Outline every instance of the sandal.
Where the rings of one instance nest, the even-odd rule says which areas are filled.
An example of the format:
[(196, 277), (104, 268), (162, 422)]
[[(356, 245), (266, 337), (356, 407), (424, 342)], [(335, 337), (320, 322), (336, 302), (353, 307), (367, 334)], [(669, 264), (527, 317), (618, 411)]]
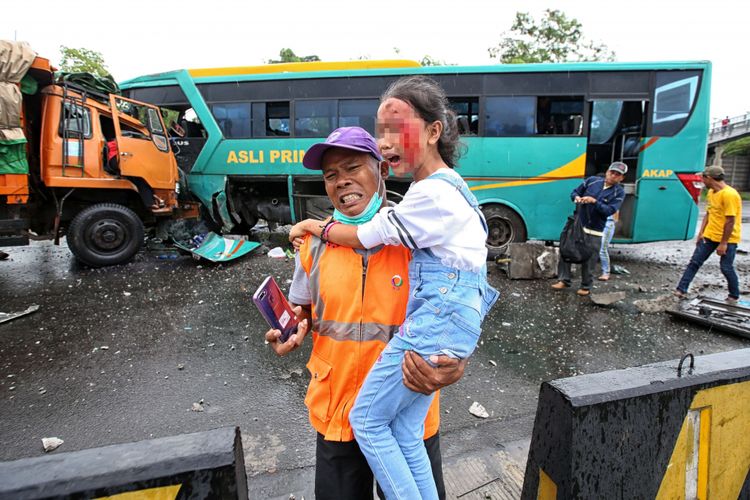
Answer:
[(608, 274), (604, 274), (596, 278), (600, 281), (607, 281), (610, 279), (610, 275)]
[(587, 289), (580, 289), (575, 293), (580, 296), (589, 296), (591, 292)]

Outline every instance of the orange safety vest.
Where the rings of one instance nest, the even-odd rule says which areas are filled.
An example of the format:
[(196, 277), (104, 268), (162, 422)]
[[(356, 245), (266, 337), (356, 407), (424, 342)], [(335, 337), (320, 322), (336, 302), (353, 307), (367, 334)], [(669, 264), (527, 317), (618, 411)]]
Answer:
[[(300, 249), (300, 261), (309, 279), (311, 298), (313, 349), (307, 366), (312, 377), (305, 400), (312, 426), (329, 441), (352, 441), (354, 437), (349, 422), (349, 413), (366, 376), (389, 340), (404, 321), (409, 294), (408, 267), (411, 256), (410, 250), (400, 246), (385, 246), (369, 256), (366, 269), (363, 264), (363, 257), (350, 248), (323, 243), (320, 239), (308, 236)], [(439, 425), (439, 393), (429, 409), (425, 424), (425, 439), (437, 433)]]

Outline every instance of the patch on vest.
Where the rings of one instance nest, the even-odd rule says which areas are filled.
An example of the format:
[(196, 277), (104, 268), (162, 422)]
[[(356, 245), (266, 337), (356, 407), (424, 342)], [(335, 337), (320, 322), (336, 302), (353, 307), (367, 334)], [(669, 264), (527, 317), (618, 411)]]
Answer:
[(396, 274), (391, 279), (391, 284), (394, 290), (398, 290), (403, 284), (403, 279), (400, 275)]

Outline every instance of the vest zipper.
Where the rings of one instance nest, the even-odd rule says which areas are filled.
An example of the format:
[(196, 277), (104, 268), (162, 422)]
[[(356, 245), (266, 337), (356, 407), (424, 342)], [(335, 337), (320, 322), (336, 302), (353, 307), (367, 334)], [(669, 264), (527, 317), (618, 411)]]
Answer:
[[(362, 312), (364, 309), (364, 300), (366, 281), (367, 270), (368, 262), (367, 260), (363, 255), (362, 260), (362, 287), (361, 300)], [(359, 338), (360, 344), (363, 340), (363, 323), (362, 318), (363, 314), (360, 314), (359, 334)]]

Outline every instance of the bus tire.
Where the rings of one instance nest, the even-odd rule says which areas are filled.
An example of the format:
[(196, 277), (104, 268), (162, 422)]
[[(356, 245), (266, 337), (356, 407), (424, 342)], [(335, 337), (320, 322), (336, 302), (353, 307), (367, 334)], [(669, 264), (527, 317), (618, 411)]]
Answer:
[(132, 259), (142, 246), (144, 238), (144, 228), (143, 223), (135, 212), (124, 206), (111, 203), (100, 203), (86, 208), (76, 215), (69, 227), (67, 233), (67, 243), (74, 256), (85, 265), (92, 267), (101, 267), (125, 263)]
[(488, 236), (486, 245), (488, 250), (488, 260), (493, 260), (502, 255), (507, 253), (510, 242), (525, 242), (527, 238), (527, 233), (525, 225), (520, 216), (512, 209), (506, 206), (495, 204), (486, 205), (481, 208), (486, 220), (488, 228)]

